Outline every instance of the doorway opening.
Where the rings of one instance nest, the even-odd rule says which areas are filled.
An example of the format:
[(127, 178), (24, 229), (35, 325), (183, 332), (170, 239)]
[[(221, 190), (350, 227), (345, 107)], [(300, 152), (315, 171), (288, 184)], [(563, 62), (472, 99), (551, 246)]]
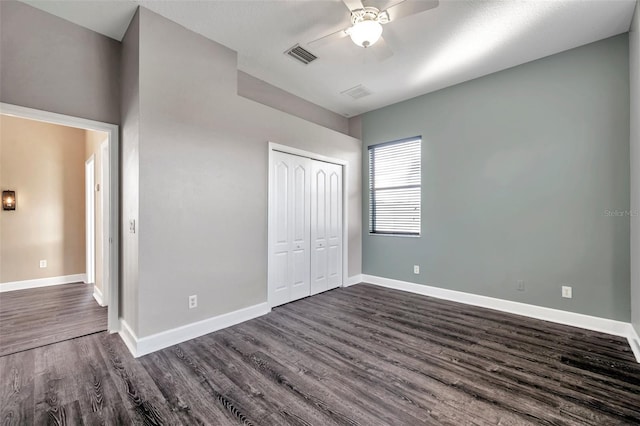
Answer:
[[(62, 273), (52, 278), (26, 279), (4, 277), (6, 271), (1, 270), (0, 283), (0, 293), (8, 298), (9, 291), (62, 284), (61, 279), (71, 282), (83, 281), (93, 286), (93, 296), (100, 305), (107, 307), (107, 331), (112, 332), (119, 332), (118, 257), (119, 235), (118, 213), (119, 209), (118, 177), (119, 149), (118, 126), (111, 124), (2, 103), (0, 103), (0, 115), (10, 117), (63, 126), (85, 132), (87, 141), (86, 156), (84, 151), (81, 169), (85, 175), (79, 183), (83, 188), (81, 206), (85, 211), (80, 220), (85, 222), (83, 245), (81, 260), (83, 264), (84, 274), (70, 274)], [(65, 227), (78, 219), (55, 210), (72, 211), (79, 201), (63, 191), (59, 191), (60, 198), (49, 216)], [(22, 202), (24, 213), (29, 208), (33, 209), (34, 199), (28, 190), (16, 189), (18, 203)], [(55, 182), (49, 182), (42, 192), (51, 194), (58, 189)], [(78, 180), (66, 174), (60, 179), (65, 182)], [(14, 184), (7, 178), (0, 183), (3, 187)], [(20, 214), (22, 205), (18, 204), (12, 220)], [(66, 268), (72, 260), (67, 258), (62, 262)], [(39, 264), (54, 268), (52, 264), (45, 261)], [(61, 244), (70, 244), (63, 237)]]

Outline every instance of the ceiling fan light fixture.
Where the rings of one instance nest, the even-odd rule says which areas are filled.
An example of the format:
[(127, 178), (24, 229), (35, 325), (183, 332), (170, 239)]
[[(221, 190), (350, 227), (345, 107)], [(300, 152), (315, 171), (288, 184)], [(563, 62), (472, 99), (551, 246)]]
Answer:
[(364, 20), (354, 24), (349, 30), (349, 35), (354, 43), (359, 46), (366, 48), (376, 43), (381, 37), (383, 29), (381, 24), (374, 20)]

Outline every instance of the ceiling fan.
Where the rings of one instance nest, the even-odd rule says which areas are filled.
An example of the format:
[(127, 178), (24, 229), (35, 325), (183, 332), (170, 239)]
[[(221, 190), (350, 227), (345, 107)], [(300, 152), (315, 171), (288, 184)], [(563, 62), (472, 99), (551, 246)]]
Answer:
[(432, 9), (438, 6), (439, 0), (417, 0), (413, 1), (401, 0), (382, 10), (372, 6), (367, 6), (367, 0), (353, 0), (342, 0), (349, 10), (351, 26), (326, 35), (307, 43), (311, 47), (321, 45), (349, 36), (356, 45), (365, 48), (371, 48), (375, 43), (378, 59), (385, 59), (394, 53), (382, 38), (383, 26), (396, 21), (402, 18)]

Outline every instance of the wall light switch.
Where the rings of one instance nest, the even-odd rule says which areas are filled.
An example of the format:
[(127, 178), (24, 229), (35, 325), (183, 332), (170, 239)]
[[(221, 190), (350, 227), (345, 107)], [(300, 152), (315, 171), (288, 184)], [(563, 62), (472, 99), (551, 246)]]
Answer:
[(568, 286), (562, 286), (562, 297), (565, 298), (572, 298), (572, 287)]
[(39, 267), (42, 268), (46, 268), (47, 266), (47, 260), (40, 260), (39, 263)]

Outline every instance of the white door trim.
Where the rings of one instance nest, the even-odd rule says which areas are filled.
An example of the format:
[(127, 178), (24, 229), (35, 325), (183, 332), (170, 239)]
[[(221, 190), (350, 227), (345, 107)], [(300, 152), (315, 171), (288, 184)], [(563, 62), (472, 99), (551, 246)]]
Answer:
[(96, 241), (95, 218), (96, 213), (95, 206), (95, 156), (92, 154), (85, 162), (85, 228), (86, 226), (85, 237), (86, 269), (86, 283), (95, 285), (95, 239)]
[[(271, 265), (272, 241), (272, 232), (271, 227), (272, 219), (271, 214), (274, 203), (272, 199), (271, 183), (271, 169), (273, 166), (273, 151), (278, 151), (282, 152), (342, 166), (343, 185), (342, 192), (342, 218), (343, 222), (342, 235), (343, 259), (342, 266), (343, 270), (342, 279), (343, 281), (342, 286), (344, 286), (348, 276), (348, 217), (349, 210), (348, 197), (348, 186), (349, 166), (346, 160), (335, 158), (272, 142), (268, 142), (268, 177), (267, 181), (268, 209), (267, 221), (268, 225), (267, 245), (268, 257), (268, 269)], [(274, 305), (268, 290), (268, 305), (270, 309), (274, 307)], [(269, 270), (267, 276), (267, 281), (269, 276)]]
[(110, 222), (108, 239), (111, 243), (109, 249), (109, 274), (111, 282), (108, 304), (108, 329), (111, 333), (120, 331), (119, 310), (119, 264), (118, 260), (119, 234), (119, 223), (117, 219), (119, 215), (119, 126), (112, 124), (40, 110), (0, 102), (0, 113), (2, 114), (84, 129), (106, 132), (109, 136), (110, 180), (109, 216)]
[(109, 139), (107, 138), (100, 144), (101, 162), (101, 184), (99, 196), (101, 197), (102, 223), (102, 228), (100, 231), (102, 236), (101, 240), (102, 244), (102, 291), (102, 306), (108, 306), (109, 302), (110, 285), (109, 276), (109, 268), (105, 266), (109, 264), (109, 228), (110, 220), (109, 207), (110, 181), (109, 177), (110, 173), (109, 166)]

